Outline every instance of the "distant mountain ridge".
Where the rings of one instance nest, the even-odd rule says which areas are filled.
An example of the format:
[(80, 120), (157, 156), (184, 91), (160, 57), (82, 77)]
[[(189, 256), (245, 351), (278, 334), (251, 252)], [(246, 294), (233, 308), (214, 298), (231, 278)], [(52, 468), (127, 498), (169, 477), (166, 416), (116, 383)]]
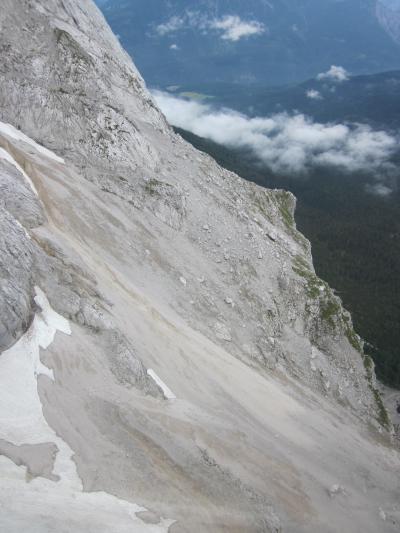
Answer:
[[(373, 361), (363, 353), (363, 344), (337, 294), (315, 273), (309, 242), (297, 231), (294, 215), (296, 200), (288, 191), (263, 189), (218, 166), (212, 158), (195, 150), (173, 131), (143, 83), (143, 79), (91, 0), (2, 0), (0, 15), (1, 80), (0, 84), (0, 529), (3, 533), (94, 533), (245, 533), (399, 532), (399, 485), (400, 458), (392, 436), (394, 428), (377, 387)], [(242, 25), (234, 36), (252, 29)]]
[(213, 84), (183, 85), (173, 91), (176, 95), (200, 93), (212, 97), (207, 100), (217, 106), (229, 107), (251, 116), (263, 116), (284, 111), (303, 113), (321, 122), (366, 122), (377, 127), (396, 129), (400, 127), (400, 70), (370, 75), (352, 76), (340, 83), (334, 80), (320, 79), (314, 78), (301, 83), (275, 87), (241, 85), (237, 84)]
[(153, 84), (197, 83), (201, 81), (256, 84), (261, 83), (272, 85), (298, 82), (313, 77), (333, 65), (341, 65), (354, 74), (367, 74), (400, 68), (400, 2), (396, 0), (259, 0), (198, 0), (171, 0), (167, 2), (154, 0), (97, 0), (108, 21), (126, 49), (134, 58), (148, 83)]

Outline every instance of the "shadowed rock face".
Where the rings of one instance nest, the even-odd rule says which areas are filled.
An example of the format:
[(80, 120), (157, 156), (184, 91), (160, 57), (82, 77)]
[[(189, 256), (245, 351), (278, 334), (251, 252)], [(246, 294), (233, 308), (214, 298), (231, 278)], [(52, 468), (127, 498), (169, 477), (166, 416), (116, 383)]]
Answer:
[(8, 161), (0, 160), (0, 190), (1, 194), (0, 201), (1, 206), (6, 210), (25, 227), (29, 229), (40, 226), (45, 221), (43, 209), (38, 198), (27, 183), (20, 171)]
[(377, 0), (376, 10), (377, 16), (380, 23), (385, 30), (392, 38), (396, 43), (400, 43), (400, 2), (397, 0)]
[(32, 274), (33, 260), (33, 248), (29, 238), (23, 227), (17, 224), (15, 219), (5, 209), (0, 207), (0, 223), (1, 227), (0, 242), (0, 249), (1, 261), (0, 268), (1, 278), (0, 301), (0, 350), (4, 350), (17, 341), (20, 336), (27, 330), (33, 316), (33, 278)]
[[(144, 82), (90, 0), (4, 1), (0, 13), (0, 48), (6, 52), (0, 62), (0, 144), (8, 155), (0, 159), (0, 320), (0, 405), (13, 407), (0, 436), (7, 445), (0, 462), (4, 489), (0, 489), (0, 528), (13, 533), (23, 524), (34, 524), (37, 532), (58, 531), (72, 513), (75, 531), (87, 531), (87, 523), (106, 531), (126, 532), (136, 525), (140, 532), (155, 524), (163, 532), (175, 520), (170, 531), (352, 531), (353, 525), (375, 533), (382, 528), (381, 505), (387, 531), (397, 530), (398, 454), (375, 443), (383, 424), (391, 426), (375, 392), (374, 369), (363, 359), (362, 346), (338, 297), (314, 274), (309, 243), (297, 232), (294, 221), (295, 198), (287, 192), (264, 190), (228, 172), (173, 133), (146, 90)], [(24, 388), (15, 366), (25, 372), (30, 364), (37, 383)], [(22, 466), (42, 476), (25, 486)], [(28, 423), (24, 417), (39, 393), (40, 405)], [(48, 312), (38, 302), (39, 287), (50, 301)], [(47, 445), (54, 443), (58, 449), (53, 467)], [(44, 507), (49, 493), (55, 496), (50, 510)], [(110, 503), (108, 517), (103, 518), (104, 498)], [(13, 394), (20, 387), (28, 396)], [(19, 492), (18, 509), (12, 497)], [(88, 501), (93, 512), (84, 514)], [(41, 360), (34, 359), (39, 346)]]

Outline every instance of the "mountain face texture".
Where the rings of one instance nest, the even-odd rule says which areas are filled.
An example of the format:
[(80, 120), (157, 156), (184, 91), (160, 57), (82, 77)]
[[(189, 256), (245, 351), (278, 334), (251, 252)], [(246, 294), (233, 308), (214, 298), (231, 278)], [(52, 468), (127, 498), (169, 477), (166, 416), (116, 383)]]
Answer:
[(260, 189), (218, 166), (210, 157), (193, 149), (172, 131), (150, 96), (139, 74), (91, 0), (2, 0), (0, 20), (0, 532), (222, 532), (395, 532), (400, 527), (400, 458), (389, 436), (391, 425), (377, 391), (372, 361), (362, 355), (362, 346), (338, 297), (314, 273), (309, 243), (296, 229), (294, 221), (295, 198), (284, 191)]
[(377, 2), (376, 11), (377, 17), (382, 26), (386, 31), (393, 39), (396, 43), (400, 43), (400, 0), (382, 0)]
[(354, 75), (376, 73), (400, 68), (399, 0), (160, 0), (96, 0), (114, 31), (135, 61), (148, 83), (157, 86), (181, 85), (222, 82), (233, 84), (264, 85), (279, 85), (301, 82), (328, 70), (331, 65), (341, 65)]
[[(392, 131), (400, 128), (400, 101), (399, 97), (400, 79), (400, 70), (364, 76), (350, 76), (345, 83), (334, 83), (332, 92), (332, 84), (316, 78), (294, 85), (275, 87), (217, 84), (208, 84), (180, 86), (179, 91), (174, 92), (179, 96), (192, 93), (196, 91), (212, 97), (212, 103), (215, 108), (222, 107), (233, 109), (251, 117), (265, 117), (272, 114), (279, 114), (283, 109), (290, 114), (302, 113), (318, 122), (327, 123), (345, 123), (349, 122), (367, 124), (376, 129)], [(309, 91), (318, 91), (321, 98), (310, 98)]]

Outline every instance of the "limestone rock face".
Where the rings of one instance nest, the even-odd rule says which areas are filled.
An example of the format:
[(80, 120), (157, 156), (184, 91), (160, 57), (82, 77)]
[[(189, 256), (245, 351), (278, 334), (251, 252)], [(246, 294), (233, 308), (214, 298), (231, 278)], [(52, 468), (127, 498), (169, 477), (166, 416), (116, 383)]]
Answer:
[(26, 181), (20, 171), (9, 161), (0, 159), (0, 205), (11, 214), (25, 227), (29, 229), (40, 226), (45, 221), (44, 212), (37, 196)]
[(33, 316), (33, 276), (32, 272), (33, 262), (33, 248), (26, 231), (8, 211), (0, 206), (0, 254), (1, 258), (0, 269), (1, 277), (0, 300), (0, 349), (4, 350), (17, 341), (22, 334), (27, 330)]
[(400, 43), (400, 3), (396, 0), (377, 0), (376, 5), (376, 14), (378, 19), (380, 23), (384, 29), (396, 43)]
[[(398, 531), (398, 487), (399, 455), (391, 446), (386, 430), (391, 426), (376, 388), (373, 365), (362, 353), (362, 344), (352, 327), (351, 319), (330, 287), (314, 274), (309, 242), (295, 229), (295, 199), (289, 192), (262, 189), (219, 167), (210, 157), (193, 149), (172, 131), (150, 96), (139, 74), (91, 0), (3, 0), (0, 12), (0, 347), (0, 474), (0, 530), (13, 533), (32, 526), (39, 533), (69, 528), (74, 531), (190, 531)], [(346, 498), (340, 490), (330, 498), (330, 487), (345, 487)], [(35, 478), (25, 484), (25, 474)]]

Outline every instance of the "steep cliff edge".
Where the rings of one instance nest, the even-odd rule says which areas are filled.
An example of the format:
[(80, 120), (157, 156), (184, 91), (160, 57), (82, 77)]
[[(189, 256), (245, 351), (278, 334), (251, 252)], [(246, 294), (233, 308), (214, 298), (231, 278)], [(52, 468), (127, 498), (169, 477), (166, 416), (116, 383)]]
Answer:
[(149, 95), (140, 76), (90, 0), (4, 0), (0, 14), (0, 191), (0, 351), (0, 473), (0, 527), (11, 533), (30, 523), (37, 532), (52, 531), (174, 531), (397, 531), (399, 453), (377, 441), (383, 426), (390, 426), (375, 387), (373, 366), (361, 353), (362, 346), (338, 297), (314, 274), (309, 244), (294, 227), (295, 200), (288, 192), (264, 190), (239, 179), (175, 135)]

